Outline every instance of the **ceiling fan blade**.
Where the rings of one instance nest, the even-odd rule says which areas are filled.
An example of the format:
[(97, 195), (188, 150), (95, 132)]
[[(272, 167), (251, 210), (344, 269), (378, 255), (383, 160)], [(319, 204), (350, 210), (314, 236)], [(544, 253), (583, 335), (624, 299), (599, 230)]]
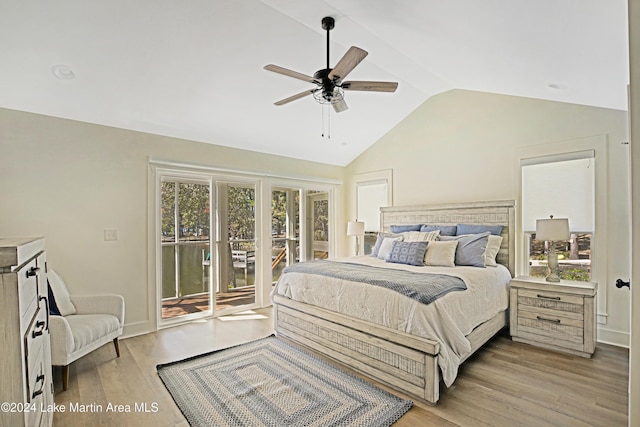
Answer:
[(310, 89), (312, 90), (307, 90), (303, 92), (294, 95), (276, 102), (274, 104), (279, 106), (282, 105), (286, 104), (293, 101), (304, 97), (310, 95), (316, 91), (318, 89)]
[(348, 109), (348, 107), (344, 99), (341, 99), (340, 101), (333, 103), (332, 104), (333, 108), (336, 113), (342, 112)]
[(338, 82), (342, 81), (369, 53), (357, 47), (353, 46), (349, 48), (349, 49), (328, 75), (329, 78)]
[(312, 83), (321, 83), (321, 81), (313, 77), (294, 71), (276, 65), (270, 64), (263, 67), (266, 70), (305, 81)]
[(398, 83), (396, 82), (387, 82), (365, 81), (349, 81), (342, 83), (341, 87), (345, 90), (364, 91), (389, 92), (393, 92), (397, 89)]

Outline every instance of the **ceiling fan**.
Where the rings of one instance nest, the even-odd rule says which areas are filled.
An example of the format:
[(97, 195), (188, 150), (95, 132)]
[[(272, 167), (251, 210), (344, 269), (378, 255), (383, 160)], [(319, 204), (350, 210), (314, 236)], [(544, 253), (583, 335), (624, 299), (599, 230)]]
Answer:
[(323, 17), (322, 22), (322, 28), (327, 32), (327, 52), (326, 56), (327, 62), (326, 68), (314, 72), (313, 77), (272, 64), (266, 65), (263, 69), (316, 84), (316, 88), (310, 89), (273, 103), (277, 105), (283, 105), (312, 94), (318, 103), (331, 104), (336, 112), (346, 111), (348, 107), (344, 99), (344, 90), (384, 92), (395, 92), (398, 82), (356, 81), (344, 81), (345, 78), (369, 53), (352, 45), (334, 68), (330, 68), (329, 61), (329, 50), (330, 46), (329, 31), (335, 27), (335, 20), (331, 17)]

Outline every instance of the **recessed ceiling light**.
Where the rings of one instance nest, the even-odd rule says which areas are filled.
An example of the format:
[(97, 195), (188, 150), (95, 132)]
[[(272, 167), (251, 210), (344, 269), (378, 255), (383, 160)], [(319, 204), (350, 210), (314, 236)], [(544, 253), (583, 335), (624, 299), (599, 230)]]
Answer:
[(57, 79), (62, 80), (70, 80), (75, 78), (75, 74), (70, 67), (66, 65), (59, 64), (51, 67), (51, 72)]
[(557, 90), (567, 90), (568, 88), (568, 86), (562, 83), (552, 83), (548, 85), (549, 88)]

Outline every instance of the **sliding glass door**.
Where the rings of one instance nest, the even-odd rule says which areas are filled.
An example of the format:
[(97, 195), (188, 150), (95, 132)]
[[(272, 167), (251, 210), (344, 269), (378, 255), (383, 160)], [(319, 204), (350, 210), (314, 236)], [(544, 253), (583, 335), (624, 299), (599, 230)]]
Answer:
[(240, 182), (217, 180), (213, 177), (206, 179), (186, 176), (162, 176), (160, 180), (159, 226), (160, 256), (159, 278), (160, 308), (160, 325), (167, 325), (179, 321), (196, 319), (255, 305), (256, 299), (256, 267), (259, 258), (256, 252), (256, 181)]
[(300, 241), (301, 225), (300, 220), (301, 216), (300, 212), (301, 208), (300, 197), (302, 190), (298, 188), (274, 188), (271, 194), (271, 259), (272, 284), (276, 283), (285, 267), (299, 261), (300, 259)]
[(210, 210), (210, 184), (205, 181), (182, 180), (166, 178), (161, 181), (160, 209), (161, 219), (161, 269), (162, 297), (161, 318), (165, 319), (201, 313), (210, 314), (210, 291), (211, 287), (210, 272), (211, 223)]
[(301, 261), (326, 258), (334, 254), (333, 191), (331, 185), (300, 185), (300, 181), (208, 172), (192, 169), (155, 168), (155, 255), (155, 264), (158, 326), (163, 327), (204, 317), (219, 316), (270, 305), (269, 292), (285, 267)]
[(256, 250), (256, 184), (250, 183), (218, 182), (217, 186), (218, 190), (218, 206), (217, 210), (219, 222), (217, 244), (219, 264), (218, 275), (218, 281), (219, 285), (216, 294), (216, 311), (254, 304), (256, 292), (256, 262), (258, 258)]

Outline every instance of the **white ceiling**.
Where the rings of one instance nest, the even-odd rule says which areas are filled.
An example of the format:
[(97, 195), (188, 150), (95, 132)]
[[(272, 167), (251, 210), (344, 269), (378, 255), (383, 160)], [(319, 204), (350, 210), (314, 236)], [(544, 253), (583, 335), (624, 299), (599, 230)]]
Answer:
[[(7, 108), (338, 165), (349, 163), (431, 96), (456, 88), (552, 100), (624, 110), (627, 104), (628, 53), (626, 0), (309, 0), (303, 1), (285, 0), (62, 0), (56, 1), (0, 0), (0, 107)], [(309, 75), (326, 66), (326, 34), (319, 23), (324, 16), (334, 16), (337, 25), (331, 33), (331, 66), (354, 44), (370, 54), (349, 76), (347, 80), (399, 81), (397, 93), (348, 92), (345, 97), (350, 110), (325, 117), (324, 130), (330, 121), (330, 138), (323, 138), (323, 109), (310, 96), (277, 108), (273, 102), (316, 86), (261, 69), (270, 62)], [(73, 80), (57, 80), (50, 69), (57, 64), (67, 65), (76, 74)]]

